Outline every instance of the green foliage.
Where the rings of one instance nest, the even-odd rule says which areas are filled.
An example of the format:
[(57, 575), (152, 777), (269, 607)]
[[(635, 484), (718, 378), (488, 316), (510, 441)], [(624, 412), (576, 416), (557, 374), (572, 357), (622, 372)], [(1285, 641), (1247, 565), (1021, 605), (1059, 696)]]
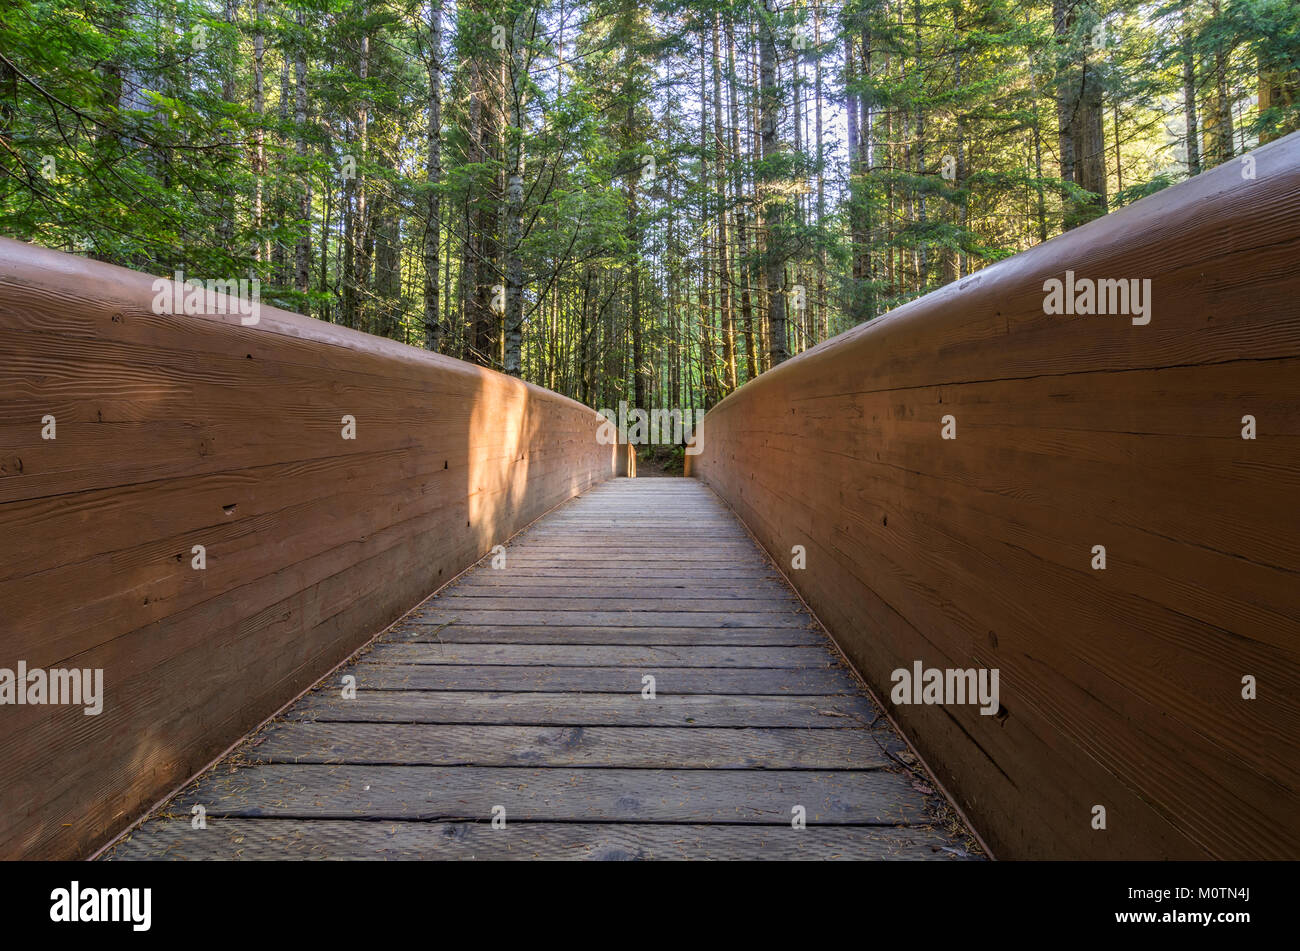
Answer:
[[(1054, 24), (1050, 2), (1001, 0), (469, 0), (444, 7), (441, 48), (429, 49), (428, 2), (413, 0), (278, 0), (113, 0), (9, 0), (0, 10), (0, 232), (150, 272), (204, 277), (259, 276), (266, 301), (419, 345), (424, 338), (428, 196), (439, 195), (435, 283), (449, 353), (500, 368), (506, 346), (500, 315), (489, 306), (513, 259), (522, 271), (522, 375), (599, 406), (634, 397), (685, 408), (711, 404), (766, 367), (769, 300), (784, 295), (793, 352), (1054, 235), (1073, 222), (1132, 202), (1300, 126), (1300, 7), (1291, 0), (1173, 0), (1072, 6), (1068, 23)], [(1102, 138), (1088, 177), (1068, 167), (1061, 104), (1081, 82), (1097, 95), (1091, 117)], [(777, 151), (764, 158), (759, 148), (759, 43), (770, 34), (776, 51)], [(426, 165), (431, 60), (442, 67), (441, 175), (430, 180)], [(505, 221), (506, 177), (517, 150), (523, 187), (517, 245)], [(784, 275), (779, 287), (765, 287), (765, 263)]]

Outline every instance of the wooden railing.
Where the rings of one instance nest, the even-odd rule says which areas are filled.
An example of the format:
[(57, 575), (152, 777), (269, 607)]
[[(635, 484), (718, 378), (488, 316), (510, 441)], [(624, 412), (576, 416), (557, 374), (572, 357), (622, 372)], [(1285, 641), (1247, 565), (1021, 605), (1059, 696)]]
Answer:
[[(708, 414), (694, 471), (728, 502), (773, 555), (999, 857), (1300, 858), (1300, 135), (1294, 135), (977, 273), (810, 350), (741, 388)], [(890, 697), (918, 661), (924, 669), (999, 670), (1000, 709), (990, 716), (970, 704), (901, 703)], [(1148, 312), (1105, 316), (1056, 314), (1052, 291), (1104, 279), (1149, 281)], [(807, 567), (792, 566), (794, 546), (803, 546)]]
[(0, 857), (70, 857), (86, 855), (433, 590), (545, 511), (613, 474), (613, 447), (597, 443), (595, 413), (556, 394), (472, 365), (267, 307), (252, 326), (245, 315), (194, 316), (158, 314), (152, 277), (7, 240), (0, 244), (0, 668), (103, 670), (102, 712), (87, 716), (82, 705), (0, 705)]

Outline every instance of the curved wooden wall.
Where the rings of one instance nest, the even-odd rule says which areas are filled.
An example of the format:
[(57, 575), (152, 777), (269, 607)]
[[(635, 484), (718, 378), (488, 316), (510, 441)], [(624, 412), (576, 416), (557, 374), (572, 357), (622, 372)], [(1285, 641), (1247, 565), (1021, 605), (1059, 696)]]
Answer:
[[(418, 601), (545, 511), (612, 475), (613, 447), (596, 444), (596, 414), (568, 398), (462, 362), (264, 306), (258, 326), (240, 326), (239, 317), (155, 316), (147, 276), (0, 238), (0, 663), (0, 668), (103, 668), (105, 703), (98, 717), (71, 706), (0, 706), (0, 857), (84, 856)], [(206, 570), (191, 568), (193, 545), (206, 546)], [(56, 439), (42, 439), (42, 417), (56, 417)], [(344, 414), (356, 419), (356, 440), (342, 439)]]
[[(745, 386), (708, 413), (694, 472), (726, 499), (781, 565), (999, 857), (1098, 858), (1300, 858), (1300, 152), (1300, 134), (1255, 150), (1253, 164), (1235, 161), (1030, 250), (828, 341)], [(1122, 316), (1046, 316), (1043, 283), (1069, 269), (1079, 278), (1150, 278), (1154, 308), (1147, 326)], [(926, 668), (999, 668), (1001, 715), (983, 717), (975, 707), (892, 703), (892, 672), (920, 660)], [(807, 546), (807, 568), (790, 570), (794, 545)], [(957, 439), (941, 439), (941, 418), (955, 416)], [(1258, 699), (1242, 699), (1245, 676), (1257, 679)], [(1257, 439), (1241, 438), (1246, 415), (1256, 417)], [(1097, 544), (1106, 548), (1106, 569), (1091, 568)], [(1092, 828), (1097, 805), (1106, 807), (1106, 829)]]

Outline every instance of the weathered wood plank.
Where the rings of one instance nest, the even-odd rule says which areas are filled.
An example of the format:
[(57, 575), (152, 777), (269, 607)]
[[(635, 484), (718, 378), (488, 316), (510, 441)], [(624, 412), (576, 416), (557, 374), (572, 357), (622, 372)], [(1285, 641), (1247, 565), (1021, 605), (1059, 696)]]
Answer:
[(453, 585), (440, 597), (475, 598), (517, 598), (552, 597), (592, 599), (628, 598), (762, 600), (793, 597), (792, 593), (776, 583), (763, 586), (749, 582), (743, 584), (707, 581), (622, 584), (604, 583), (595, 584), (563, 576), (549, 576), (523, 581), (519, 579), (500, 579), (500, 583), (483, 582), (476, 574)]
[(438, 605), (420, 613), (419, 618), (436, 624), (460, 622), (475, 624), (538, 625), (553, 619), (567, 625), (605, 626), (611, 628), (632, 627), (687, 626), (697, 624), (713, 627), (733, 628), (748, 627), (807, 627), (811, 622), (808, 614), (794, 611), (732, 612), (651, 611), (568, 611), (557, 617), (544, 611), (506, 610), (450, 609)]
[(355, 700), (343, 700), (339, 691), (307, 695), (284, 715), (288, 718), (346, 722), (469, 723), (529, 725), (595, 725), (844, 728), (869, 725), (877, 719), (877, 711), (866, 697), (825, 696), (803, 697), (659, 695), (653, 700), (613, 694), (381, 691), (359, 692)]
[(193, 805), (203, 805), (209, 817), (352, 818), (435, 821), (492, 819), (494, 807), (503, 806), (508, 821), (680, 822), (790, 824), (794, 806), (804, 806), (809, 824), (895, 825), (925, 824), (928, 819), (923, 798), (917, 796), (905, 776), (885, 771), (679, 770), (595, 768), (528, 768), (269, 764), (209, 772), (172, 802), (177, 815), (190, 815)]
[(610, 628), (606, 626), (514, 625), (470, 625), (459, 623), (448, 625), (433, 624), (418, 618), (406, 619), (394, 628), (386, 643), (420, 642), (439, 643), (562, 644), (618, 644), (628, 646), (722, 645), (741, 646), (826, 646), (825, 635), (813, 628), (720, 628), (660, 627)]
[(616, 693), (641, 695), (644, 674), (655, 676), (657, 694), (746, 695), (812, 695), (855, 694), (861, 687), (846, 670), (837, 668), (681, 668), (559, 667), (531, 665), (464, 666), (372, 663), (369, 658), (335, 673), (333, 680), (337, 684), (344, 675), (356, 676), (358, 689)]
[(640, 768), (785, 769), (874, 769), (890, 764), (884, 750), (897, 753), (902, 747), (890, 730), (843, 730), (596, 727), (449, 725), (435, 727), (408, 724), (300, 722), (284, 721), (267, 728), (243, 753), (248, 760), (265, 763), (321, 763), (562, 767), (589, 766)]
[(437, 598), (438, 615), (462, 611), (516, 611), (523, 608), (560, 615), (554, 619), (563, 622), (563, 614), (576, 613), (586, 615), (592, 612), (617, 614), (659, 612), (723, 612), (739, 614), (788, 614), (802, 609), (798, 600), (788, 596), (713, 598), (689, 598), (632, 596), (575, 598), (566, 596), (534, 592), (523, 596), (467, 596), (451, 594)]
[(592, 666), (703, 668), (734, 667), (767, 668), (827, 667), (835, 661), (822, 647), (698, 646), (551, 645), (466, 643), (434, 643), (414, 644), (377, 644), (366, 655), (377, 662), (414, 664)]
[[(540, 551), (534, 554), (521, 554), (511, 557), (507, 553), (507, 566), (513, 562), (518, 568), (534, 568), (539, 567), (568, 570), (572, 573), (580, 574), (588, 568), (623, 568), (630, 574), (639, 574), (639, 568), (647, 563), (647, 558), (636, 554), (554, 553)], [(695, 569), (707, 573), (720, 559), (705, 553), (678, 553), (664, 556), (659, 563), (664, 566), (687, 570)], [(753, 554), (743, 557), (728, 554), (723, 556), (728, 564), (739, 569), (761, 570), (767, 566), (767, 562)], [(492, 570), (506, 571), (509, 567)]]
[(207, 830), (195, 832), (186, 819), (161, 819), (135, 831), (106, 858), (120, 861), (146, 857), (158, 860), (405, 860), (422, 861), (479, 860), (599, 860), (775, 860), (850, 861), (873, 860), (957, 860), (970, 857), (941, 831), (923, 826), (810, 826), (799, 831), (786, 826), (613, 823), (595, 824), (508, 822), (504, 830), (474, 822), (394, 822), (220, 818), (209, 821)]
[[(688, 583), (718, 581), (729, 581), (739, 583), (776, 581), (779, 577), (771, 567), (742, 568), (725, 565), (682, 567), (665, 562), (639, 565), (634, 570), (627, 567), (609, 567), (605, 565), (593, 565), (567, 571), (558, 571), (555, 566), (509, 566), (491, 570), (490, 577), (504, 583), (521, 583), (522, 578), (530, 585), (540, 579), (562, 579), (567, 584), (615, 580), (657, 583), (664, 579)], [(488, 567), (488, 561), (481, 561), (479, 567)], [(476, 578), (474, 584), (483, 579)]]

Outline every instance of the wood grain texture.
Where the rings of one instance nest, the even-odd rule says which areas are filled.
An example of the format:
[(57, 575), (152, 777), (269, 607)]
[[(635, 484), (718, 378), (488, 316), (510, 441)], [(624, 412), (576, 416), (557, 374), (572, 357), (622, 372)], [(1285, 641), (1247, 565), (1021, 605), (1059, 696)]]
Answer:
[(196, 834), (186, 819), (156, 821), (131, 834), (130, 849), (164, 860), (265, 860), (286, 859), (352, 861), (544, 860), (647, 861), (692, 860), (943, 860), (966, 856), (963, 850), (935, 837), (928, 829), (890, 826), (812, 827), (798, 831), (780, 826), (618, 823), (594, 824), (554, 823), (509, 823), (501, 830), (483, 823), (391, 822), (336, 820), (214, 819), (202, 835)]
[[(241, 326), (237, 316), (162, 316), (151, 313), (152, 277), (0, 238), (0, 618), (0, 666), (103, 668), (106, 698), (97, 718), (70, 707), (4, 706), (0, 716), (0, 857), (70, 858), (90, 852), (418, 601), (544, 512), (612, 475), (613, 448), (596, 443), (595, 414), (571, 400), (475, 366), (265, 306), (257, 326)], [(191, 569), (193, 545), (206, 547), (207, 569)], [(40, 438), (45, 415), (56, 416), (57, 439)], [(342, 439), (343, 416), (356, 418), (356, 440)]]
[(343, 699), (337, 689), (307, 695), (284, 715), (292, 719), (341, 722), (532, 724), (537, 725), (589, 725), (754, 727), (840, 728), (872, 724), (878, 713), (866, 698), (847, 696), (658, 695), (653, 701), (643, 699), (639, 693), (616, 694), (456, 691), (358, 691), (356, 699)]
[(805, 806), (808, 824), (896, 825), (925, 824), (925, 805), (904, 776), (881, 770), (776, 770), (569, 768), (556, 766), (539, 768), (453, 767), (372, 765), (258, 764), (231, 771), (215, 770), (171, 804), (177, 815), (190, 815), (195, 805), (203, 805), (209, 817), (344, 818), (438, 821), (453, 819), (489, 822), (496, 806), (504, 806), (507, 821), (645, 821), (789, 825), (794, 805)]
[[(876, 693), (887, 700), (896, 668), (999, 668), (1002, 715), (982, 716), (974, 706), (892, 704), (891, 712), (1000, 858), (1300, 858), (1300, 288), (1300, 134), (1254, 151), (1261, 174), (1244, 180), (1235, 161), (993, 266), (808, 351), (744, 386), (708, 413), (692, 471), (726, 501), (779, 563), (788, 564), (792, 545), (806, 546), (808, 565), (790, 578)], [(1122, 316), (1061, 317), (1044, 314), (1044, 282), (1071, 270), (1079, 278), (1150, 279), (1151, 321), (1143, 327)], [(1242, 679), (1257, 677), (1259, 699), (1242, 699)], [(1106, 830), (1091, 828), (1093, 806), (1107, 809)], [(1091, 568), (1095, 545), (1106, 546), (1106, 570)], [(1245, 415), (1257, 420), (1258, 438), (1241, 438)], [(955, 417), (956, 439), (941, 439), (942, 419)]]
[[(421, 606), (182, 791), (107, 854), (111, 859), (210, 858), (735, 858), (970, 858), (969, 840), (905, 744), (741, 526), (709, 490), (691, 479), (612, 480), (557, 508), (505, 547), (505, 566), (491, 558)], [(586, 548), (588, 540), (626, 563), (619, 611), (573, 610), (574, 591), (595, 592), (584, 565), (555, 566), (546, 577), (564, 584), (526, 589), (518, 611), (508, 605), (483, 609), (468, 622), (455, 616), (465, 590), (499, 590), (493, 581), (514, 575), (519, 553)], [(796, 626), (720, 628), (701, 610), (698, 626), (625, 626), (628, 612), (678, 619), (659, 573), (675, 565), (697, 536), (719, 546), (717, 566), (744, 559), (759, 567), (752, 577), (709, 576), (709, 598), (697, 598), (696, 581), (680, 581), (684, 601), (739, 601), (796, 621)], [(208, 828), (196, 831), (185, 819), (201, 804)], [(495, 806), (504, 809), (505, 829), (491, 826)], [(806, 811), (807, 828), (791, 826), (799, 805)], [(647, 673), (654, 677), (654, 695), (645, 692)]]
[(389, 642), (530, 644), (602, 645), (615, 640), (622, 645), (669, 646), (679, 645), (784, 646), (825, 646), (824, 634), (812, 628), (772, 628), (661, 627), (613, 628), (604, 625), (582, 626), (564, 624), (530, 625), (456, 624), (449, 626), (441, 624), (432, 625), (416, 617), (404, 626), (401, 638)]
[(366, 663), (342, 669), (334, 678), (355, 675), (358, 690), (434, 690), (640, 694), (644, 674), (654, 675), (658, 694), (806, 695), (851, 694), (857, 687), (852, 677), (843, 669), (828, 667), (802, 668), (693, 668), (559, 667), (547, 665), (500, 665), (480, 666)]
[(637, 726), (507, 726), (447, 725), (435, 731), (416, 724), (326, 724), (322, 722), (283, 721), (269, 729), (244, 751), (252, 763), (338, 763), (448, 767), (471, 764), (483, 767), (586, 767), (590, 766), (644, 769), (877, 769), (888, 765), (887, 753), (902, 750), (888, 725), (876, 730), (714, 729), (703, 726), (644, 728)]
[[(710, 646), (634, 647), (619, 645), (597, 645), (465, 644), (443, 643), (432, 647), (426, 644), (377, 645), (370, 656), (380, 662), (450, 665), (545, 665), (549, 667), (588, 667), (619, 666), (649, 670), (662, 667), (691, 668), (825, 668), (835, 663), (823, 647)], [(608, 636), (616, 640), (617, 633)]]
[(886, 752), (901, 749), (888, 727), (876, 730), (716, 729), (701, 727), (571, 727), (446, 725), (435, 731), (420, 725), (301, 722), (285, 721), (270, 729), (245, 751), (249, 761), (261, 763), (334, 763), (411, 765), (550, 766), (597, 766), (648, 769), (875, 769), (888, 765)]

